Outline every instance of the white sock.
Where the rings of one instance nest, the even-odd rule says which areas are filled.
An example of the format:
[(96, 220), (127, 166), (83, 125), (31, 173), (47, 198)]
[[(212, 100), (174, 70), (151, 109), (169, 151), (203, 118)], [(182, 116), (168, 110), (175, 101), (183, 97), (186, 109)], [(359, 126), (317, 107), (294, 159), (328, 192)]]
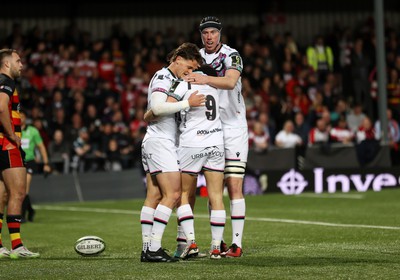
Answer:
[(176, 238), (177, 244), (177, 251), (183, 251), (185, 248), (187, 244), (186, 241), (186, 236), (181, 225), (180, 225), (178, 220), (177, 233), (177, 240)]
[(186, 205), (181, 205), (177, 210), (177, 214), (181, 228), (182, 228), (186, 237), (186, 240), (187, 244), (195, 243), (194, 221), (194, 219), (193, 212), (189, 204), (184, 204)]
[(220, 250), (220, 245), (223, 235), (226, 219), (226, 214), (225, 210), (211, 210), (210, 222), (211, 228), (212, 241), (211, 244), (212, 245), (211, 250), (216, 249)]
[(231, 216), (232, 228), (232, 244), (235, 243), (238, 247), (242, 247), (242, 238), (244, 226), (245, 216), (245, 212), (246, 208), (245, 203), (245, 199), (243, 198), (244, 199), (240, 199), (232, 200), (230, 203)]
[(154, 252), (161, 248), (161, 242), (163, 234), (167, 225), (172, 212), (172, 209), (169, 208), (160, 204), (159, 204), (156, 209), (154, 215), (154, 221), (151, 234), (151, 241), (150, 248), (149, 250)]
[(145, 252), (150, 246), (151, 233), (153, 225), (155, 209), (145, 206), (143, 206), (141, 212), (140, 216), (142, 235), (142, 250)]

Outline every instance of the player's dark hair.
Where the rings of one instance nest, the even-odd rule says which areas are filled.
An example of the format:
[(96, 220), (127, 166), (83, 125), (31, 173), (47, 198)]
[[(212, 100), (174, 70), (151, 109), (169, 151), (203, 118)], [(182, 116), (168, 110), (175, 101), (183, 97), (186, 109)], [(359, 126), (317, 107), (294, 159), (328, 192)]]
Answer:
[(217, 77), (218, 75), (216, 70), (209, 65), (205, 64), (204, 64), (197, 69), (195, 70), (201, 72), (209, 76), (212, 76)]
[(198, 62), (198, 64), (202, 64), (202, 58), (200, 54), (199, 49), (195, 44), (186, 42), (182, 44), (177, 48), (168, 54), (167, 58), (170, 63), (174, 62), (177, 58), (179, 56), (186, 60), (194, 60)]
[(0, 67), (2, 67), (4, 62), (4, 58), (7, 57), (12, 56), (13, 53), (17, 53), (18, 52), (14, 49), (1, 49), (0, 52)]

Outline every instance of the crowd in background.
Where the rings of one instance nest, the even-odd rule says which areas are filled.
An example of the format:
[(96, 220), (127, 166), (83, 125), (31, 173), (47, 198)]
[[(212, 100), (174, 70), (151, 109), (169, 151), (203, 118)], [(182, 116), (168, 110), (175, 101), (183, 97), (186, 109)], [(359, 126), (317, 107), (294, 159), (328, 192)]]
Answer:
[[(168, 28), (166, 32), (147, 30), (131, 34), (118, 24), (113, 25), (109, 37), (101, 40), (92, 40), (90, 32), (81, 30), (75, 23), (61, 29), (42, 30), (38, 25), (24, 33), (17, 22), (6, 38), (0, 38), (0, 47), (17, 49), (26, 68), (18, 85), (22, 107), (27, 111), (30, 123), (39, 129), (55, 172), (66, 173), (75, 168), (81, 171), (120, 170), (141, 165), (140, 145), (146, 130), (146, 123), (142, 120), (147, 104), (147, 91), (149, 80), (156, 71), (167, 64), (167, 54), (180, 44), (187, 41), (202, 45), (198, 29), (186, 34), (179, 33), (173, 28)], [(374, 21), (367, 19), (359, 25), (350, 27), (334, 26), (323, 34), (313, 34), (316, 40), (301, 46), (290, 32), (271, 34), (256, 26), (224, 26), (221, 40), (240, 52), (244, 66), (242, 75), (243, 93), (246, 103), (249, 128), (250, 148), (262, 152), (273, 146), (285, 148), (336, 142), (347, 144), (357, 144), (366, 140), (377, 141), (382, 137), (378, 119)], [(389, 130), (389, 136), (393, 164), (398, 164), (400, 101), (400, 55), (399, 30), (386, 25), (385, 36)]]

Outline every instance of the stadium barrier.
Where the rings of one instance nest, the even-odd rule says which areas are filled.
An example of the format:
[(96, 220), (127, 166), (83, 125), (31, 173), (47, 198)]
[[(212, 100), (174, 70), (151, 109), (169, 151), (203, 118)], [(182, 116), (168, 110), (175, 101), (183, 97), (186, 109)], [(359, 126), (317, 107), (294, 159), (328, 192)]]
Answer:
[(110, 200), (141, 198), (145, 198), (145, 188), (141, 171), (140, 169), (136, 168), (130, 170), (126, 170), (118, 172), (98, 172), (76, 173), (51, 175), (46, 177), (41, 175), (34, 175), (31, 186), (30, 195), (33, 203), (63, 202), (72, 201)]
[[(278, 192), (290, 195), (304, 192), (325, 193), (346, 192), (353, 190), (362, 192), (368, 190), (380, 191), (385, 188), (398, 187), (400, 183), (400, 167), (390, 168), (390, 151), (388, 146), (382, 146), (374, 159), (362, 169), (358, 162), (354, 147), (343, 145), (332, 145), (329, 149), (318, 147), (309, 147), (306, 152), (301, 164), (299, 164), (297, 149), (284, 149), (272, 148), (264, 153), (249, 152), (248, 171), (255, 178), (263, 177), (263, 193)], [(40, 203), (74, 201), (107, 200), (145, 198), (145, 186), (141, 169), (135, 168), (118, 172), (99, 172), (73, 173), (46, 176), (34, 175), (31, 188), (30, 195), (34, 203)]]

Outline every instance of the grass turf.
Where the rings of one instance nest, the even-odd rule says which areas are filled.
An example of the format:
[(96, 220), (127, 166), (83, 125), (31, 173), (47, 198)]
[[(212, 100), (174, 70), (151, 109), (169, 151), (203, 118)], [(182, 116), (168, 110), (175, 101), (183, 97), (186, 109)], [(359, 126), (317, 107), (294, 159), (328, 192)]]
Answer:
[[(343, 195), (315, 195), (285, 196), (281, 194), (272, 194), (246, 197), (247, 210), (244, 237), (244, 257), (236, 259), (211, 260), (207, 258), (173, 263), (140, 263), (141, 239), (139, 215), (143, 200), (104, 201), (77, 203), (40, 204), (36, 206), (37, 212), (34, 223), (22, 224), (22, 237), (25, 244), (30, 250), (41, 253), (41, 259), (25, 260), (16, 260), (4, 259), (0, 260), (0, 279), (184, 279), (388, 279), (400, 279), (400, 189), (389, 189), (381, 192), (351, 193)], [(211, 238), (206, 199), (198, 197), (195, 213), (195, 225), (197, 242), (203, 252), (208, 250)], [(107, 247), (104, 253), (95, 257), (83, 257), (74, 252), (74, 244), (77, 239), (86, 235), (97, 235), (104, 239)], [(163, 239), (163, 246), (169, 249), (172, 253), (175, 247), (176, 227), (176, 220), (174, 215), (170, 220)], [(227, 242), (231, 242), (231, 226), (228, 218), (224, 236)], [(8, 231), (4, 223), (2, 236), (4, 245), (9, 247)], [(227, 199), (225, 205), (230, 205)]]

